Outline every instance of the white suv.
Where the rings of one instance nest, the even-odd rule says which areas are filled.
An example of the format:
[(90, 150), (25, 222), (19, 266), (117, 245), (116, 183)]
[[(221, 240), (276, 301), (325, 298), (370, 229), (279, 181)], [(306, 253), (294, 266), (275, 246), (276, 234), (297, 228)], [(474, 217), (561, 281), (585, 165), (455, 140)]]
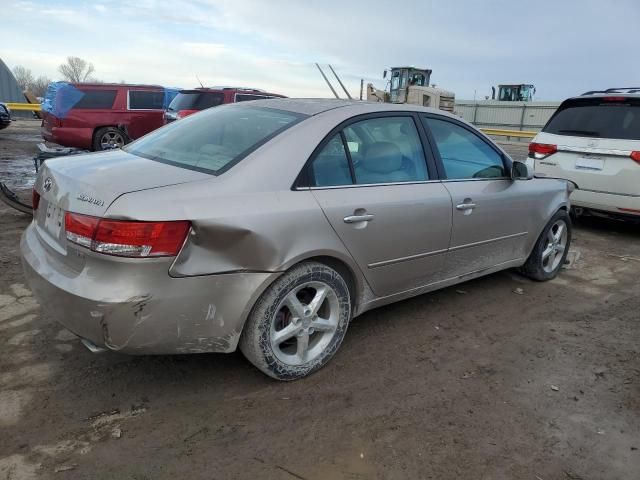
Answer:
[(616, 88), (603, 91), (588, 92), (580, 96), (565, 100), (529, 146), (529, 157), (533, 159), (536, 176), (556, 177), (567, 179), (578, 185), (571, 198), (576, 213), (589, 213), (640, 218), (640, 88)]

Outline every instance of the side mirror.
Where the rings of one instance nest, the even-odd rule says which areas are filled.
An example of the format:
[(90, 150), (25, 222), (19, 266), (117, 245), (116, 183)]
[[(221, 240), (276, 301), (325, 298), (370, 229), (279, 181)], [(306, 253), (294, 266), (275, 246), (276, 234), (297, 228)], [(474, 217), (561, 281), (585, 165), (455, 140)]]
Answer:
[(386, 79), (387, 75), (387, 72), (386, 68), (383, 72), (383, 79)]
[(533, 168), (529, 165), (523, 162), (517, 161), (513, 161), (511, 172), (511, 178), (514, 180), (530, 180), (534, 178)]

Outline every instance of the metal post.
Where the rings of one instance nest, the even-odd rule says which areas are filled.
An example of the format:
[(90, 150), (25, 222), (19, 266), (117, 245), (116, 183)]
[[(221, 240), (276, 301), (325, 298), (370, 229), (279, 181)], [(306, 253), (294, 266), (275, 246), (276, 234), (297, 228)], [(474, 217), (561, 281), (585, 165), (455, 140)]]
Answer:
[(364, 79), (361, 79), (360, 86), (360, 100), (363, 100), (363, 91)]
[(339, 77), (334, 70), (330, 64), (328, 64), (329, 67), (332, 72), (336, 78), (339, 84), (342, 88), (345, 93), (349, 99), (352, 99), (351, 95), (349, 93)]
[(521, 132), (524, 128), (524, 123), (525, 113), (527, 106), (525, 102), (522, 107), (522, 109), (520, 121), (520, 130)]
[(320, 72), (322, 76), (334, 95), (338, 100), (340, 98), (335, 90), (322, 70), (318, 63), (315, 63), (316, 66)]

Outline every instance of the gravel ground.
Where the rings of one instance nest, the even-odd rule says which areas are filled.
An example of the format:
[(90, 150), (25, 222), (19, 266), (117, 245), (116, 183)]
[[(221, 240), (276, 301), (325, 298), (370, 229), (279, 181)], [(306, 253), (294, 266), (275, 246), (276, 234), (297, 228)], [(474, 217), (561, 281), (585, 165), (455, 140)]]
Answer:
[[(575, 480), (640, 478), (640, 331), (640, 227), (598, 220), (584, 221), (576, 226), (572, 256), (577, 259), (551, 283), (532, 283), (511, 270), (372, 311), (354, 321), (338, 354), (326, 368), (305, 380), (280, 384), (260, 374), (238, 354), (178, 356), (128, 357), (113, 353), (91, 355), (73, 336), (47, 315), (46, 305), (38, 305), (24, 283), (18, 255), (18, 240), (30, 218), (0, 206), (0, 479), (244, 479), (486, 479)], [(17, 172), (16, 186), (28, 197), (28, 170), (38, 134), (38, 123), (25, 121), (0, 132), (0, 173)], [(506, 146), (513, 149), (526, 153), (526, 146)]]

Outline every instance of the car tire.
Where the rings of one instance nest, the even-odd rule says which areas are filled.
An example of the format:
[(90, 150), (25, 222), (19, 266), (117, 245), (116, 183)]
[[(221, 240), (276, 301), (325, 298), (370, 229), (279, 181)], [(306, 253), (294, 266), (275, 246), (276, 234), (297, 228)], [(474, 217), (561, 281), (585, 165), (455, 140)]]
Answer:
[(103, 127), (95, 131), (93, 142), (93, 151), (101, 151), (116, 148), (120, 148), (127, 143), (127, 135), (120, 129), (116, 127)]
[(255, 304), (245, 325), (239, 344), (241, 351), (250, 362), (264, 373), (278, 380), (291, 381), (307, 376), (324, 366), (333, 356), (343, 341), (352, 313), (351, 295), (346, 281), (337, 271), (320, 262), (304, 262), (291, 268), (266, 289)]
[(569, 214), (564, 210), (559, 210), (551, 219), (545, 227), (539, 237), (532, 252), (521, 270), (524, 275), (536, 281), (547, 281), (555, 278), (565, 262), (570, 247), (572, 236), (572, 222)]

